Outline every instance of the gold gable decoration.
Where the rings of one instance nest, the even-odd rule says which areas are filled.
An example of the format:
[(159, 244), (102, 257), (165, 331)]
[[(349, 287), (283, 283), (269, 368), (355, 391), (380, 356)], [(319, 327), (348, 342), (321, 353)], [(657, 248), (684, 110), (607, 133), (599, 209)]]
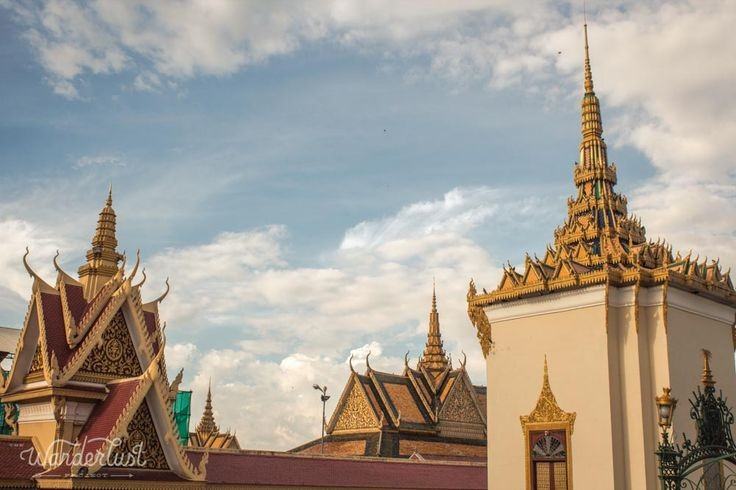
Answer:
[(450, 394), (442, 409), (441, 418), (451, 421), (479, 423), (483, 423), (483, 420), (478, 412), (478, 409), (472, 398), (473, 396), (468, 388), (467, 384), (463, 378), (458, 378), (453, 387), (454, 388)]
[(561, 423), (569, 426), (570, 433), (572, 432), (576, 416), (575, 412), (569, 413), (564, 411), (560, 408), (552, 391), (550, 386), (548, 372), (547, 360), (545, 355), (544, 365), (543, 385), (535, 407), (528, 415), (520, 416), (522, 428), (526, 428), (532, 424), (550, 424)]
[(117, 461), (124, 463), (129, 467), (131, 461), (136, 462), (135, 467), (150, 469), (169, 469), (164, 452), (159, 439), (147, 402), (143, 400), (127, 427), (127, 436), (123, 438), (121, 444), (112, 451), (110, 459), (113, 463)]
[(369, 403), (361, 389), (359, 380), (355, 379), (351, 390), (343, 406), (342, 411), (338, 414), (334, 428), (335, 431), (344, 430), (351, 430), (371, 428), (378, 426), (378, 421)]
[(29, 368), (29, 373), (38, 372), (43, 371), (43, 363), (41, 351), (40, 344), (38, 344), (35, 351), (31, 364)]
[(111, 375), (115, 377), (139, 376), (142, 372), (136, 351), (131, 338), (123, 313), (119, 309), (102, 335), (101, 343), (94, 347), (84, 362), (80, 370), (93, 375)]

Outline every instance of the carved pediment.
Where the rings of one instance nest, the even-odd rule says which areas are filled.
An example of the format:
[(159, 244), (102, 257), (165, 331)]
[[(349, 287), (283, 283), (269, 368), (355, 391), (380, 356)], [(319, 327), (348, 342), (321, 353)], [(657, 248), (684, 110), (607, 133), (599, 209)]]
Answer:
[(151, 413), (145, 400), (140, 405), (127, 427), (127, 436), (120, 439), (120, 445), (111, 452), (110, 462), (112, 466), (119, 466), (152, 469), (169, 469), (164, 452), (155, 427)]
[(136, 376), (142, 374), (141, 366), (122, 311), (118, 311), (103, 334), (100, 343), (92, 349), (81, 367), (80, 371), (95, 374), (109, 375), (125, 377)]
[(440, 419), (451, 421), (471, 423), (483, 423), (483, 420), (478, 410), (478, 407), (474, 400), (471, 392), (463, 378), (458, 378), (455, 383), (442, 408), (440, 415)]
[(342, 404), (336, 411), (336, 421), (334, 426), (334, 430), (349, 430), (364, 429), (378, 427), (379, 423), (367, 397), (358, 381), (354, 380), (348, 396), (343, 399)]

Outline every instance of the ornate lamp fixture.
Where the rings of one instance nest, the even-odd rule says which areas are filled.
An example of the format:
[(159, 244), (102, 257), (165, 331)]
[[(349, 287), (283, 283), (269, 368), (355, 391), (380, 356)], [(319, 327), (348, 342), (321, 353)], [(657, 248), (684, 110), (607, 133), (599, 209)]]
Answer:
[(668, 387), (663, 387), (663, 394), (657, 397), (656, 398), (656, 403), (658, 410), (658, 422), (660, 427), (666, 432), (671, 426), (674, 412), (677, 405), (677, 399), (670, 396), (671, 389)]

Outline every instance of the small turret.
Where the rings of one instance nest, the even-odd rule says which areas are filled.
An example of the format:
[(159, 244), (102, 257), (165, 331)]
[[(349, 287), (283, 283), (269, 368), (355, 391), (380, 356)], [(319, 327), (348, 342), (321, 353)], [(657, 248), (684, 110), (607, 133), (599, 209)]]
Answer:
[(91, 241), (91, 247), (86, 254), (87, 262), (81, 266), (78, 271), (80, 280), (84, 288), (84, 296), (88, 299), (93, 298), (103, 285), (118, 272), (118, 262), (124, 257), (117, 252), (116, 225), (116, 216), (112, 204), (112, 186), (110, 188), (105, 205), (100, 212), (95, 233)]

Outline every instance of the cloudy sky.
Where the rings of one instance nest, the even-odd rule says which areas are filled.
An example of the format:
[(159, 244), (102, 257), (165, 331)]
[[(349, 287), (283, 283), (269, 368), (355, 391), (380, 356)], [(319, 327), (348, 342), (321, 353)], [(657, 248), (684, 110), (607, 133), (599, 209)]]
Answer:
[[(162, 319), (168, 321), (167, 365), (186, 368), (184, 387), (194, 389), (194, 423), (200, 416), (208, 379), (212, 378), (216, 417), (222, 428), (235, 428), (242, 445), (253, 448), (287, 449), (319, 435), (320, 404), (311, 383), (327, 384), (335, 400), (348, 374), (347, 359), (354, 352), (359, 370), (369, 349), (376, 368), (400, 372), (407, 349), (415, 359), (421, 350), (435, 276), (445, 345), (455, 359), (465, 350), (475, 383), (484, 383), (481, 354), (464, 311), (468, 279), (491, 290), (497, 283), (502, 262), (521, 263), (525, 251), (541, 253), (564, 214), (579, 137), (583, 2), (533, 0), (311, 1), (37, 2), (0, 2), (0, 325), (21, 326), (31, 284), (19, 261), (27, 244), (33, 266), (51, 279), (53, 251), (61, 249), (62, 266), (74, 271), (82, 261), (109, 183), (113, 183), (121, 249), (140, 249), (148, 272), (147, 297), (157, 296), (170, 275), (173, 291), (163, 305)], [(593, 76), (601, 100), (609, 152), (619, 169), (619, 186), (653, 238), (666, 237), (678, 248), (736, 263), (736, 40), (736, 3), (732, 0), (588, 1)]]

